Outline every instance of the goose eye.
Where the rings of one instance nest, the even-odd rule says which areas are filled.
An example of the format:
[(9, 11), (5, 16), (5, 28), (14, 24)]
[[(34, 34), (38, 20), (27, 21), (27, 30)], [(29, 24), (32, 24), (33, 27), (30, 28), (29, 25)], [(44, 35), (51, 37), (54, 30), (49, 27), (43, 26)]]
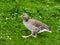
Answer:
[(24, 14), (23, 16), (25, 16)]

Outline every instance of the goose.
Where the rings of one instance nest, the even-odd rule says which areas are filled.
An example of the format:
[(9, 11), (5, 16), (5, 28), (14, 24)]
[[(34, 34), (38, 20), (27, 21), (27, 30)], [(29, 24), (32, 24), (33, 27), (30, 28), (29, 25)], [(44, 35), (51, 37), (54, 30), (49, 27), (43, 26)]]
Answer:
[(50, 27), (49, 26), (45, 24), (40, 21), (33, 19), (29, 19), (29, 15), (26, 13), (24, 13), (20, 16), (17, 17), (22, 18), (23, 18), (23, 23), (27, 29), (31, 31), (31, 34), (26, 36), (22, 36), (23, 38), (27, 38), (31, 36), (35, 38), (37, 37), (37, 33), (46, 32), (44, 31), (51, 32)]

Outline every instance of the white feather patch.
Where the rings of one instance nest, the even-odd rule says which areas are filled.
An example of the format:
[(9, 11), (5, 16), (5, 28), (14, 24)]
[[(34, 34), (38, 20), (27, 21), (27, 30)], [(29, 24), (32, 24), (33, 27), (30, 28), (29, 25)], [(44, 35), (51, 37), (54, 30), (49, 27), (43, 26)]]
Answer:
[(52, 32), (46, 29), (42, 29), (44, 30), (41, 30), (37, 33), (39, 33), (47, 31), (48, 32)]

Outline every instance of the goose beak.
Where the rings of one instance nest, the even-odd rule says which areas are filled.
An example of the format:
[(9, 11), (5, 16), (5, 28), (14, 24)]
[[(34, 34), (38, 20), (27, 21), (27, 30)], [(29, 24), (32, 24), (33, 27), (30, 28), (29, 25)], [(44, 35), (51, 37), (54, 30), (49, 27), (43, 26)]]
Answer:
[(22, 16), (18, 16), (18, 18), (22, 18), (24, 16), (20, 15)]

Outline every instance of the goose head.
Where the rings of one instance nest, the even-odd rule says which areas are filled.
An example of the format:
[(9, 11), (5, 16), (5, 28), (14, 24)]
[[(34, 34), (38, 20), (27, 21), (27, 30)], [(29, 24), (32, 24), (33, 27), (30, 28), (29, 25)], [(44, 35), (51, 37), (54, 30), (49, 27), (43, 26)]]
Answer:
[(29, 17), (28, 14), (24, 13), (20, 16), (19, 17), (19, 18), (23, 18), (24, 21), (28, 21)]

